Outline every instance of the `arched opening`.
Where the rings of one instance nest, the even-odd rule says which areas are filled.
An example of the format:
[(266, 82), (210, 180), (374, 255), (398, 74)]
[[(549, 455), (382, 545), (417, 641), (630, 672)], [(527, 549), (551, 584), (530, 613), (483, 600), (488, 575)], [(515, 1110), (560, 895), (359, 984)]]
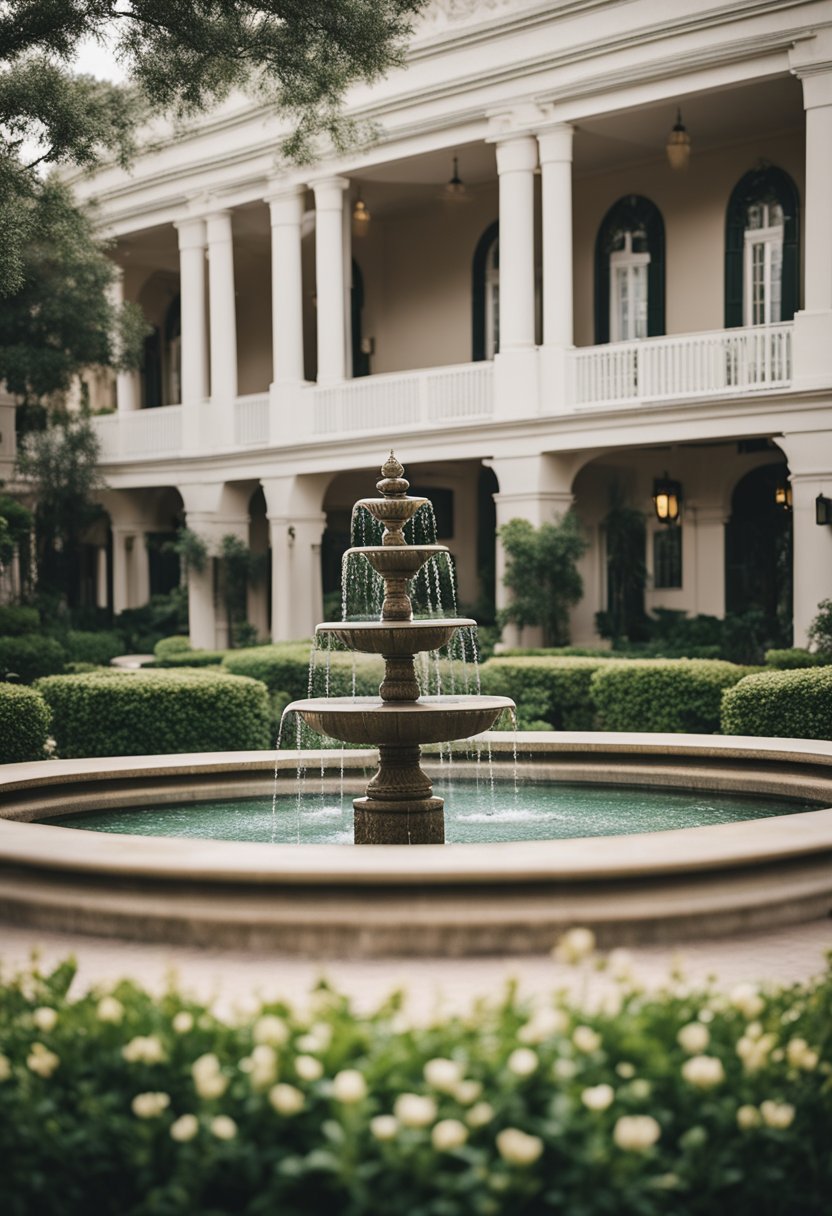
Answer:
[(142, 409), (181, 403), (181, 300), (173, 276), (156, 272), (143, 286), (138, 299), (151, 330), (144, 340), (143, 357), (141, 372), (142, 394)]
[(738, 482), (733, 492), (730, 518), (726, 526), (725, 545), (726, 577), (726, 611), (731, 614), (759, 612), (765, 617), (767, 636), (783, 645), (790, 645), (792, 612), (792, 512), (776, 502), (775, 490), (786, 482), (787, 469), (784, 463), (776, 462), (753, 469)]
[(499, 350), (499, 222), (495, 221), (485, 229), (476, 246), (472, 267), (472, 361), (481, 361), (492, 359)]
[(736, 185), (730, 197), (726, 218), (725, 270), (725, 327), (776, 323), (792, 319), (799, 306), (799, 199), (796, 185), (787, 173), (773, 166), (762, 166), (745, 174)]
[(595, 250), (595, 339), (598, 344), (663, 335), (665, 331), (664, 248), (665, 242), (662, 216), (655, 204), (641, 196), (630, 195), (619, 199), (607, 212), (599, 229)]
[(350, 297), (351, 303), (352, 378), (368, 376), (370, 372), (370, 352), (366, 349), (363, 341), (362, 322), (362, 313), (364, 302), (364, 281), (362, 272), (354, 258), (351, 263), (352, 281)]

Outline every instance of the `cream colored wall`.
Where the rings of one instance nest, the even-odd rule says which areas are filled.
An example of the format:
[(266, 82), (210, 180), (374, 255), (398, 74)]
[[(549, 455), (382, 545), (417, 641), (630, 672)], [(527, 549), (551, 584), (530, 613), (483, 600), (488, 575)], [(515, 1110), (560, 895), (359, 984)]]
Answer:
[(762, 159), (787, 171), (795, 181), (802, 202), (804, 191), (804, 141), (802, 132), (790, 132), (698, 154), (695, 147), (687, 173), (674, 173), (664, 158), (645, 164), (634, 165), (620, 171), (575, 179), (573, 189), (575, 343), (580, 346), (595, 344), (594, 303), (594, 251), (597, 232), (608, 209), (622, 196), (635, 194), (647, 197), (661, 210), (665, 226), (666, 282), (666, 330), (668, 334), (718, 329), (724, 326), (724, 256), (725, 216), (730, 194), (739, 179)]
[(238, 393), (242, 395), (267, 392), (272, 379), (271, 298), (270, 246), (267, 241), (252, 247), (241, 249), (235, 247), (235, 279), (238, 368)]

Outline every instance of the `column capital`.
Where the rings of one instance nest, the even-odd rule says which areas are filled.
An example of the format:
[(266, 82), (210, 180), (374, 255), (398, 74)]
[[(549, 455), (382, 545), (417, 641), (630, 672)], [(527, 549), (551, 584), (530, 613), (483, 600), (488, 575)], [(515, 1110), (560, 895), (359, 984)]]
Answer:
[(803, 82), (804, 108), (809, 109), (832, 104), (832, 29), (825, 28), (817, 31), (812, 37), (800, 40), (793, 45), (789, 53), (790, 72)]
[(207, 242), (207, 235), (205, 219), (201, 217), (189, 217), (173, 223), (178, 235), (178, 246), (180, 251), (191, 249), (204, 249)]
[(795, 432), (774, 437), (774, 442), (785, 453), (789, 468), (789, 475), (792, 480), (817, 477), (825, 479), (832, 479), (832, 429), (820, 431), (808, 432)]
[(232, 226), (231, 219), (232, 213), (230, 209), (220, 208), (206, 214), (205, 219), (208, 245), (232, 240)]
[(498, 137), (491, 141), (495, 143), (498, 175), (515, 172), (533, 172), (538, 165), (538, 141), (533, 135), (512, 133), (504, 137)]
[(573, 143), (574, 127), (569, 124), (554, 124), (538, 131), (539, 158), (541, 165), (552, 163), (571, 163), (573, 158)]
[(316, 209), (320, 211), (328, 210), (335, 211), (341, 211), (343, 207), (343, 194), (349, 187), (350, 183), (348, 179), (340, 176), (328, 176), (310, 181), (309, 185), (314, 192)]

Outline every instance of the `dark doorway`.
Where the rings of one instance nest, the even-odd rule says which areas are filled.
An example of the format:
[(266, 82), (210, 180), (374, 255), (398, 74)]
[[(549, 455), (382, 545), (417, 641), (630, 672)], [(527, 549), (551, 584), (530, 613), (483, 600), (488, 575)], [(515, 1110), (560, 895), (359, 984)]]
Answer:
[(775, 502), (775, 488), (785, 482), (787, 469), (784, 463), (773, 463), (753, 470), (739, 481), (732, 496), (731, 516), (726, 527), (725, 555), (726, 565), (726, 612), (735, 614), (757, 611), (765, 615), (768, 637), (780, 644), (790, 644), (792, 615), (792, 512)]

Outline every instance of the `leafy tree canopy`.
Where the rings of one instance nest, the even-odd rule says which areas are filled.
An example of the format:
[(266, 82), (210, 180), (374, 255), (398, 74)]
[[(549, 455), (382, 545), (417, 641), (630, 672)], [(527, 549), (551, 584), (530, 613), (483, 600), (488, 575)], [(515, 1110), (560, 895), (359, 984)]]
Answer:
[(561, 645), (569, 642), (569, 608), (580, 600), (583, 590), (583, 582), (576, 564), (588, 547), (575, 514), (570, 511), (555, 523), (545, 523), (536, 529), (527, 519), (512, 519), (501, 528), (499, 534), (506, 556), (506, 567), (503, 582), (512, 593), (510, 604), (499, 613), (500, 624), (513, 623), (520, 627), (531, 625), (542, 626), (546, 645)]

